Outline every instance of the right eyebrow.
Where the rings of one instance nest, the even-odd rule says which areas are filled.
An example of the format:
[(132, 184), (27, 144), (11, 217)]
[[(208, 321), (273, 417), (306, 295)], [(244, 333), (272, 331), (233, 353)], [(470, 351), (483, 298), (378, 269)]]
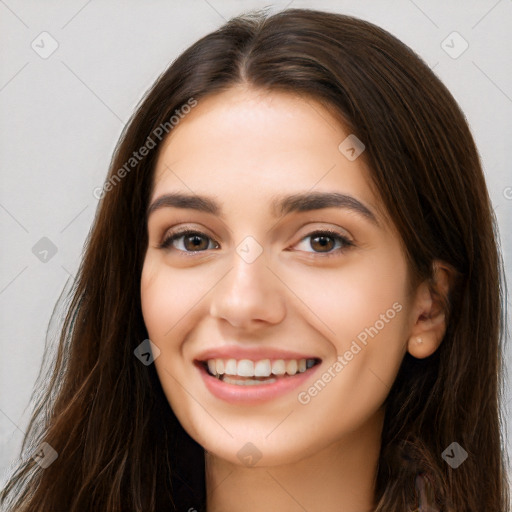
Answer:
[(220, 205), (212, 198), (204, 196), (186, 194), (175, 192), (173, 193), (168, 193), (158, 197), (149, 207), (147, 211), (147, 218), (155, 211), (167, 207), (186, 208), (193, 209), (215, 215), (220, 217), (221, 210)]

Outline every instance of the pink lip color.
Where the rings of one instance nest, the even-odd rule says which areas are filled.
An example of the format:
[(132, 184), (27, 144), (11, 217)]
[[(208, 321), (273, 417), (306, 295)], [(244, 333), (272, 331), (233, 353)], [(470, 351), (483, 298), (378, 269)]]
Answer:
[(320, 364), (318, 364), (302, 373), (297, 373), (296, 375), (279, 378), (273, 383), (269, 384), (262, 384), (247, 386), (226, 383), (209, 374), (202, 364), (196, 362), (196, 365), (206, 386), (211, 393), (218, 398), (233, 404), (245, 404), (250, 405), (277, 398), (285, 394), (298, 387), (314, 375)]
[(199, 354), (195, 358), (196, 361), (205, 361), (218, 358), (223, 359), (228, 359), (233, 358), (238, 360), (247, 359), (255, 361), (259, 360), (268, 359), (274, 360), (279, 359), (289, 360), (290, 359), (319, 359), (314, 355), (302, 354), (298, 352), (288, 351), (275, 348), (267, 348), (259, 346), (250, 348), (233, 345), (226, 345), (221, 347), (207, 350)]

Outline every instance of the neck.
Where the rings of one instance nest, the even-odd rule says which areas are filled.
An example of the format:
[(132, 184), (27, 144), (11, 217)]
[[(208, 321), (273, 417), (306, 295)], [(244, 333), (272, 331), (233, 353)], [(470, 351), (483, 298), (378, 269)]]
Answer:
[(280, 512), (301, 512), (315, 510), (326, 512), (369, 512), (375, 507), (374, 498), (374, 488), (381, 442), (382, 427), (384, 415), (382, 410), (359, 429), (347, 434), (331, 445), (324, 447), (313, 455), (293, 463), (262, 467), (247, 467), (231, 463), (209, 452), (205, 453), (206, 472), (207, 512), (260, 512), (264, 510), (280, 510)]

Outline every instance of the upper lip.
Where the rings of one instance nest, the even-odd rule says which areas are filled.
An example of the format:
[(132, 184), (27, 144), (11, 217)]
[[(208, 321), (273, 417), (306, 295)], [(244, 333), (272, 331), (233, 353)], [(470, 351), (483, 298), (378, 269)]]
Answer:
[(200, 353), (196, 356), (195, 360), (203, 362), (212, 359), (247, 359), (255, 361), (266, 359), (298, 359), (321, 359), (316, 356), (310, 354), (306, 354), (293, 351), (261, 346), (249, 348), (232, 345), (223, 347), (208, 349)]

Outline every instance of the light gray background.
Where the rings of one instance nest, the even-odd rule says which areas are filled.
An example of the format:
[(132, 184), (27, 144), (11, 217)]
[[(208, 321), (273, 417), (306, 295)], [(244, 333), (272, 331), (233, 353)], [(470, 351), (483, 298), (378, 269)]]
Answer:
[[(29, 400), (41, 363), (45, 334), (52, 309), (67, 279), (75, 274), (97, 204), (92, 191), (103, 183), (114, 147), (124, 125), (144, 92), (179, 53), (200, 37), (222, 25), (228, 18), (247, 10), (271, 5), (274, 11), (290, 6), (316, 8), (358, 16), (385, 28), (418, 52), (450, 89), (466, 115), (481, 155), (490, 194), (501, 230), (503, 254), (510, 283), (512, 263), (512, 177), (509, 165), (512, 159), (512, 87), (511, 0), (453, 1), (402, 0), (290, 1), (268, 2), (243, 0), (142, 1), (76, 0), (66, 2), (0, 0), (1, 67), (0, 72), (0, 133), (1, 171), (0, 226), (2, 241), (0, 284), (1, 329), (0, 350), (0, 470), (4, 471), (17, 456), (30, 413)], [(44, 264), (31, 250), (42, 237), (47, 237), (57, 246), (57, 253)], [(33, 40), (41, 52), (50, 49), (51, 39), (39, 35), (45, 30), (58, 42), (58, 49), (45, 60), (31, 47)], [(441, 45), (454, 47), (450, 51), (460, 53), (463, 41), (448, 35), (456, 30), (470, 46), (457, 58), (450, 57)], [(506, 411), (508, 419), (512, 396), (508, 387)], [(508, 368), (512, 367), (511, 352), (507, 353)]]

